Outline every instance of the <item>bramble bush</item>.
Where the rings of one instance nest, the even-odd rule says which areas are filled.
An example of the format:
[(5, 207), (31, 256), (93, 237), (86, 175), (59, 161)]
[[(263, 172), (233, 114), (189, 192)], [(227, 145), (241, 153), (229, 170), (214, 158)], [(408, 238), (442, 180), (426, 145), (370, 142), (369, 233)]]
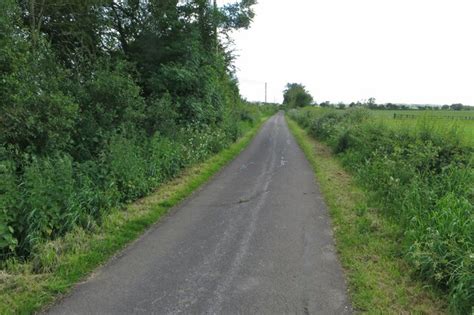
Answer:
[(370, 193), (373, 200), (385, 214), (400, 224), (401, 249), (406, 259), (414, 268), (420, 276), (448, 293), (450, 310), (454, 313), (468, 314), (474, 304), (474, 213), (473, 209), (474, 197), (473, 185), (474, 181), (473, 156), (474, 148), (463, 144), (460, 133), (450, 129), (444, 130), (426, 121), (421, 121), (413, 128), (391, 127), (371, 119), (371, 113), (363, 109), (351, 109), (343, 111), (311, 109), (289, 110), (289, 116), (309, 131), (312, 136), (329, 144), (340, 157), (345, 167), (349, 169)]

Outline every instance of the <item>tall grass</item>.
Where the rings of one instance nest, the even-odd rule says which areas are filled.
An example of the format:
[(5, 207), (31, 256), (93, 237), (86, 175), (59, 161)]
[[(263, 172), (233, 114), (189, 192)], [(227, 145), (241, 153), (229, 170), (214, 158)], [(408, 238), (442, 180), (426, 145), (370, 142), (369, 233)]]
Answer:
[(351, 171), (365, 188), (383, 213), (398, 223), (400, 230), (400, 254), (404, 256), (419, 276), (449, 294), (450, 312), (455, 313), (466, 314), (472, 311), (474, 303), (474, 213), (473, 209), (474, 197), (473, 185), (474, 181), (473, 157), (474, 149), (463, 137), (463, 133), (455, 126), (440, 125), (439, 121), (420, 120), (408, 127), (404, 124), (385, 124), (383, 120), (375, 119), (369, 111), (359, 109), (342, 111), (330, 110), (302, 109), (289, 112), (290, 117), (308, 130), (312, 136), (328, 143), (341, 158), (345, 167)]

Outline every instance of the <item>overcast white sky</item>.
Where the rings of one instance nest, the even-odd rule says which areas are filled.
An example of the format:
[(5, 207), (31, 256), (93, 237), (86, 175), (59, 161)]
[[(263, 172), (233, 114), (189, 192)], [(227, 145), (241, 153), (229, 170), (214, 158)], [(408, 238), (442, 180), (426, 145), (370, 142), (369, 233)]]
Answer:
[(287, 82), (303, 83), (318, 102), (326, 101), (347, 103), (374, 97), (380, 103), (386, 102), (428, 104), (450, 104), (458, 102), (474, 105), (474, 0), (259, 0), (256, 10), (256, 17), (251, 28), (234, 34), (238, 58), (236, 62), (242, 95), (252, 101), (264, 101), (264, 81), (269, 83), (269, 101), (281, 101), (283, 88)]

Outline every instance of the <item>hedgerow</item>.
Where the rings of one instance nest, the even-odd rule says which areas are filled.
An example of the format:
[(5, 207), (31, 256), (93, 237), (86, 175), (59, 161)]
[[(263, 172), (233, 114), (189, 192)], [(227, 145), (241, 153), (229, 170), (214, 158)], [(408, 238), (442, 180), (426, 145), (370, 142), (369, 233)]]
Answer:
[(228, 32), (234, 29), (248, 27), (253, 15), (251, 8), (255, 1), (231, 4), (214, 12), (208, 1), (197, 0), (182, 2), (171, 1), (121, 2), (95, 0), (81, 1), (27, 1), (1, 0), (0, 8), (0, 265), (9, 258), (28, 260), (38, 247), (79, 227), (86, 231), (100, 225), (102, 217), (113, 209), (144, 196), (175, 176), (184, 168), (199, 162), (220, 151), (238, 138), (247, 127), (260, 119), (265, 109), (250, 105), (241, 100), (232, 65), (232, 55), (215, 32)]
[(450, 310), (454, 313), (468, 314), (474, 304), (474, 213), (473, 209), (474, 197), (473, 185), (474, 181), (473, 157), (474, 147), (465, 144), (459, 133), (449, 128), (442, 129), (433, 124), (422, 122), (410, 128), (385, 125), (372, 118), (369, 110), (355, 109), (342, 111), (328, 110), (303, 109), (290, 111), (289, 116), (309, 131), (312, 136), (329, 144), (342, 160), (344, 166), (352, 172), (369, 193), (382, 212), (400, 224), (400, 252), (410, 264), (418, 275), (449, 294)]

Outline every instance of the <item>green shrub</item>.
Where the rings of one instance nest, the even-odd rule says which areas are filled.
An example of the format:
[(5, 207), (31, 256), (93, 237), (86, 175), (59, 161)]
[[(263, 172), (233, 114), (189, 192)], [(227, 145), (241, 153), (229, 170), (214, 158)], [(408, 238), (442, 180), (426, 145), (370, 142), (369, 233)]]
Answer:
[(106, 213), (111, 209), (120, 205), (120, 193), (113, 179), (109, 174), (106, 163), (102, 160), (94, 161), (93, 160), (75, 164), (75, 185), (78, 207), (82, 210), (77, 219), (77, 225), (86, 229), (93, 227), (100, 221), (104, 213)]
[(183, 147), (174, 142), (168, 138), (160, 136), (160, 134), (155, 134), (150, 141), (149, 150), (148, 175), (153, 185), (157, 186), (163, 182), (172, 178), (175, 177), (184, 166), (185, 162), (183, 156)]
[(75, 87), (75, 94), (80, 106), (81, 115), (76, 122), (75, 131), (73, 136), (76, 145), (72, 151), (76, 160), (81, 161), (97, 158), (117, 132), (135, 133), (144, 127), (145, 115), (145, 101), (140, 94), (140, 88), (132, 79), (126, 70), (127, 63), (109, 64), (112, 62), (105, 59), (97, 63), (97, 68), (93, 74), (84, 80), (84, 84)]
[(58, 156), (53, 158), (33, 158), (32, 162), (25, 168), (24, 176), (22, 178), (22, 211), (15, 230), (22, 234), (22, 239), (25, 243), (22, 247), (31, 248), (36, 244), (46, 239), (52, 239), (63, 234), (71, 228), (75, 223), (77, 215), (80, 211), (74, 199), (76, 198), (72, 159), (68, 156)]
[(17, 217), (18, 209), (18, 204), (21, 200), (16, 181), (16, 177), (14, 173), (14, 163), (11, 161), (5, 160), (0, 162), (0, 257), (6, 255), (10, 252), (14, 251), (18, 243), (18, 241), (15, 235), (14, 225)]
[[(110, 171), (110, 176), (112, 177), (120, 195), (120, 200), (126, 202), (131, 201), (143, 196), (150, 191), (147, 175), (147, 159), (146, 161), (144, 146), (139, 144), (141, 140), (129, 139), (119, 135), (113, 137), (109, 146), (107, 154), (107, 165)], [(146, 139), (141, 139), (142, 142)]]
[[(474, 183), (473, 155), (474, 149), (464, 145), (459, 133), (455, 128), (447, 130), (441, 129), (431, 122), (422, 120), (412, 129), (390, 127), (369, 119), (368, 112), (357, 110), (338, 111), (334, 110), (304, 109), (290, 111), (289, 115), (302, 126), (308, 129), (311, 135), (328, 143), (341, 158), (345, 166), (353, 172), (361, 184), (370, 192), (373, 199), (385, 213), (399, 223), (402, 234), (401, 251), (420, 276), (449, 293), (450, 301), (450, 310), (454, 313), (468, 314), (474, 302), (474, 216), (472, 183)], [(360, 228), (368, 228), (368, 222), (359, 222)]]
[[(7, 56), (12, 57), (5, 61), (9, 66), (0, 66), (0, 98), (0, 107), (2, 112), (0, 127), (0, 143), (4, 146), (14, 148), (13, 152), (35, 154), (53, 154), (59, 150), (68, 151), (71, 146), (71, 136), (78, 113), (78, 105), (65, 89), (64, 82), (68, 80), (66, 72), (55, 63), (47, 43), (40, 42), (34, 51), (31, 46), (25, 42), (22, 34), (18, 34), (12, 40), (5, 43), (0, 34), (0, 56)], [(18, 160), (21, 154), (17, 156)]]

